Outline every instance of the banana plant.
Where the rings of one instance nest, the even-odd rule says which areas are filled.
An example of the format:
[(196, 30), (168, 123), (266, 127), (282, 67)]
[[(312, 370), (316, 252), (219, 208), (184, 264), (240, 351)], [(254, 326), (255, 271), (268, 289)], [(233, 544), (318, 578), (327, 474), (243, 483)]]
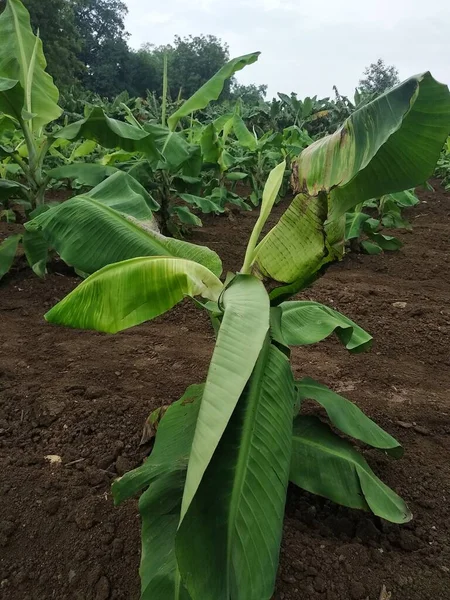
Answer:
[[(412, 226), (402, 215), (402, 209), (416, 206), (419, 202), (414, 189), (385, 195), (381, 198), (368, 200), (358, 205), (351, 212), (346, 213), (345, 234), (345, 239), (350, 242), (351, 249), (356, 252), (361, 251), (371, 255), (380, 254), (386, 250), (393, 251), (402, 248), (402, 243), (397, 237), (382, 233), (383, 229), (404, 229), (408, 231), (412, 231)], [(376, 216), (371, 216), (375, 212)]]
[(362, 454), (323, 420), (300, 412), (304, 397), (320, 403), (335, 429), (397, 459), (403, 451), (399, 443), (363, 414), (354, 404), (320, 383), (306, 377), (296, 382), (290, 363), (291, 346), (316, 344), (334, 332), (350, 353), (368, 349), (371, 336), (342, 314), (316, 302), (287, 299), (311, 283), (326, 264), (341, 257), (344, 250), (344, 215), (358, 202), (417, 185), (431, 174), (450, 126), (450, 93), (427, 73), (413, 78), (352, 114), (337, 133), (316, 142), (302, 153), (294, 166), (294, 183), (301, 189), (277, 224), (259, 241), (280, 189), (286, 165), (283, 160), (270, 174), (263, 192), (260, 213), (247, 245), (242, 268), (222, 281), (219, 274), (194, 261), (173, 257), (141, 257), (109, 265), (93, 274), (45, 315), (48, 322), (113, 334), (164, 314), (187, 295), (211, 315), (217, 337), (205, 383), (188, 387), (182, 398), (149, 420), (159, 422), (153, 451), (143, 464), (112, 484), (116, 504), (142, 491), (139, 505), (142, 521), (141, 600), (270, 600), (274, 591), (288, 482), (352, 508), (366, 510), (395, 523), (406, 523), (412, 516), (404, 501), (377, 478)]
[[(168, 117), (166, 127), (166, 102), (162, 106), (162, 123), (139, 123), (129, 110), (126, 118), (127, 126), (138, 132), (146, 141), (155, 144), (150, 148), (131, 148), (118, 137), (108, 141), (103, 135), (103, 111), (97, 107), (89, 117), (57, 132), (54, 137), (72, 140), (83, 138), (94, 139), (106, 147), (119, 147), (127, 153), (120, 152), (107, 155), (102, 162), (105, 166), (117, 166), (125, 170), (142, 182), (142, 177), (160, 206), (159, 217), (162, 234), (180, 236), (182, 229), (177, 225), (202, 225), (198, 216), (191, 212), (190, 205), (210, 213), (209, 207), (216, 205), (217, 200), (212, 194), (208, 202), (199, 202), (198, 192), (202, 183), (201, 172), (203, 165), (209, 158), (205, 156), (203, 143), (193, 143), (190, 127), (185, 131), (182, 126), (184, 119), (189, 118), (192, 124), (194, 113), (204, 108), (219, 97), (227, 79), (246, 66), (255, 62), (259, 56), (259, 51), (230, 60), (223, 67), (195, 93), (178, 107), (176, 111)], [(59, 169), (56, 173), (59, 177), (73, 173), (70, 166)], [(235, 195), (234, 202), (244, 207), (243, 202)], [(167, 84), (167, 72), (163, 79)], [(155, 147), (159, 154), (155, 155), (154, 151)], [(179, 199), (186, 203), (180, 205)]]
[(450, 135), (446, 141), (442, 150), (440, 158), (437, 164), (436, 175), (441, 178), (446, 190), (450, 189)]
[[(65, 128), (55, 130), (54, 121), (60, 117), (62, 111), (58, 104), (58, 90), (46, 70), (46, 64), (41, 41), (32, 31), (29, 14), (20, 0), (7, 0), (5, 9), (0, 16), (0, 100), (0, 134), (5, 142), (0, 147), (0, 157), (3, 163), (0, 181), (0, 202), (3, 216), (10, 219), (15, 216), (10, 204), (22, 204), (26, 218), (32, 218), (52, 208), (52, 203), (45, 203), (45, 193), (51, 179), (69, 177), (68, 172), (74, 173), (84, 183), (91, 185), (99, 183), (107, 176), (115, 173), (116, 169), (99, 164), (74, 163), (48, 173), (44, 164), (48, 153), (62, 156), (58, 149), (72, 142), (77, 142), (84, 137), (84, 141), (73, 149), (73, 160), (84, 156), (92, 147), (88, 141), (93, 140), (106, 147), (115, 147), (120, 145), (129, 151), (144, 151), (155, 160), (159, 160), (161, 156), (151, 132), (144, 132), (139, 128), (107, 117), (101, 109), (93, 109), (86, 118)], [(45, 258), (47, 254), (44, 238), (31, 229), (7, 238), (0, 246), (0, 278), (10, 269), (20, 243), (30, 264), (38, 275), (42, 276), (45, 272)], [(146, 191), (140, 189), (141, 202), (150, 202)]]

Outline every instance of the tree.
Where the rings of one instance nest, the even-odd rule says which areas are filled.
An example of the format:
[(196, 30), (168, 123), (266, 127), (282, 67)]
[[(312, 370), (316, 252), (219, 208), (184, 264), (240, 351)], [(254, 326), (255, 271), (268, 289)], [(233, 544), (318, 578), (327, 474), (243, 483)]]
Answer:
[(127, 12), (126, 4), (120, 0), (69, 0), (72, 4), (74, 12), (75, 24), (81, 43), (79, 58), (86, 67), (83, 83), (88, 89), (106, 96), (113, 96), (126, 87), (124, 77), (127, 70), (127, 63), (129, 55), (129, 49), (126, 41), (128, 36), (125, 30), (124, 19)]
[(373, 63), (364, 70), (364, 78), (360, 80), (359, 84), (361, 91), (365, 94), (381, 94), (398, 84), (400, 82), (397, 69), (393, 65), (387, 66), (382, 59), (378, 59), (376, 63)]
[(265, 102), (265, 97), (267, 93), (267, 85), (258, 85), (253, 84), (245, 85), (237, 83), (233, 83), (231, 91), (231, 99), (234, 100), (240, 99), (244, 102), (242, 103), (252, 106), (261, 104)]
[(72, 4), (66, 0), (24, 0), (24, 4), (29, 12), (32, 27), (35, 33), (39, 30), (39, 34), (42, 40), (48, 66), (47, 70), (53, 77), (57, 86), (63, 88), (71, 86), (77, 82), (83, 75), (84, 67), (79, 58), (82, 42), (81, 38), (75, 24), (75, 16)]
[[(229, 59), (229, 47), (218, 38), (212, 35), (191, 36), (183, 38), (175, 36), (174, 45), (163, 48), (168, 54), (168, 78), (171, 97), (177, 97), (180, 92), (183, 98), (188, 98), (219, 70)], [(229, 96), (230, 82), (228, 81), (222, 94), (224, 98)], [(158, 47), (155, 52), (162, 52)]]

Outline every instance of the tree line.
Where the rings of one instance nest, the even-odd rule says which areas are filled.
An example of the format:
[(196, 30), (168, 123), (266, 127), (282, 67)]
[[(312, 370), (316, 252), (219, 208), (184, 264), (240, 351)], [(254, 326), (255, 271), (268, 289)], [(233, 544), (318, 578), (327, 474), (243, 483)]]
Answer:
[[(23, 0), (30, 13), (32, 28), (38, 32), (43, 42), (49, 72), (62, 92), (75, 88), (89, 90), (102, 96), (112, 98), (125, 90), (132, 96), (145, 96), (148, 90), (160, 96), (162, 91), (164, 54), (167, 56), (169, 76), (169, 94), (174, 100), (179, 96), (185, 98), (191, 95), (229, 60), (229, 50), (227, 44), (213, 35), (183, 37), (175, 36), (173, 43), (162, 46), (157, 46), (147, 43), (137, 50), (130, 48), (124, 22), (128, 6), (121, 0)], [(361, 90), (371, 93), (380, 93), (398, 82), (397, 69), (385, 65), (381, 59), (367, 69), (360, 83)], [(245, 103), (253, 104), (264, 101), (267, 85), (239, 85), (232, 79), (225, 88), (221, 98), (230, 99), (242, 98)], [(0, 0), (0, 10), (4, 8), (5, 0)]]

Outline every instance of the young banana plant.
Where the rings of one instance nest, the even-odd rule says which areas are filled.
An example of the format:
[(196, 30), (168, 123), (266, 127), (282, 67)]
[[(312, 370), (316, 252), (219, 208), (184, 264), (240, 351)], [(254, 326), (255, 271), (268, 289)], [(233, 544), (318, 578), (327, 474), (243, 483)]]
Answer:
[(296, 382), (290, 363), (291, 346), (313, 344), (334, 333), (351, 353), (366, 350), (372, 338), (348, 318), (322, 304), (287, 299), (317, 277), (325, 265), (343, 256), (345, 212), (364, 200), (411, 187), (425, 180), (432, 172), (450, 125), (449, 91), (426, 74), (413, 78), (353, 114), (338, 132), (311, 145), (294, 164), (294, 184), (299, 192), (274, 228), (259, 240), (281, 185), (286, 163), (281, 163), (270, 173), (263, 194), (260, 214), (249, 241), (242, 269), (222, 283), (219, 272), (184, 257), (153, 256), (133, 259), (104, 267), (92, 275), (45, 315), (48, 322), (112, 333), (140, 324), (166, 312), (187, 295), (210, 313), (217, 325), (217, 337), (205, 383), (188, 387), (183, 397), (169, 407), (160, 421), (153, 450), (143, 465), (113, 483), (113, 493), (116, 504), (142, 491), (139, 506), (142, 519), (142, 555), (141, 564), (142, 600), (270, 600), (274, 591), (288, 482), (353, 508), (364, 509), (395, 523), (406, 523), (412, 516), (402, 499), (378, 479), (357, 449), (317, 417), (300, 414), (302, 399), (310, 398), (322, 405), (335, 429), (396, 458), (403, 452), (398, 442), (369, 419), (355, 405), (309, 377)]

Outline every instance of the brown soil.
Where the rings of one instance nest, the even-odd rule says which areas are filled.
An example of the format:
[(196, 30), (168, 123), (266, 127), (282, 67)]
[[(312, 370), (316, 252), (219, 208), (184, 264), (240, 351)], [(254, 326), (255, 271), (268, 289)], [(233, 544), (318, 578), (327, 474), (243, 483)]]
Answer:
[[(188, 384), (204, 380), (214, 340), (206, 316), (187, 301), (163, 318), (114, 336), (52, 327), (44, 322), (43, 314), (79, 282), (56, 262), (56, 270), (42, 282), (21, 265), (0, 287), (0, 503), (0, 597), (10, 600), (137, 600), (139, 596), (138, 564), (140, 547), (138, 510), (135, 500), (114, 509), (110, 492), (111, 479), (140, 464), (149, 449), (138, 446), (144, 420), (152, 409), (178, 398)], [(276, 599), (347, 600), (379, 600), (383, 584), (394, 600), (450, 600), (450, 463), (450, 364), (448, 336), (450, 329), (449, 233), (450, 199), (441, 190), (421, 193), (424, 202), (411, 213), (415, 231), (402, 235), (405, 245), (401, 252), (375, 257), (354, 255), (329, 270), (303, 297), (321, 301), (344, 312), (373, 334), (376, 339), (371, 353), (351, 356), (333, 339), (292, 353), (297, 376), (310, 375), (344, 393), (404, 444), (407, 454), (397, 463), (372, 450), (365, 453), (377, 473), (407, 500), (416, 518), (405, 527), (392, 526), (366, 513), (352, 511), (294, 489), (289, 491)], [(225, 216), (206, 220), (204, 228), (194, 233), (192, 238), (219, 251), (229, 269), (239, 268), (243, 255), (243, 244), (256, 217), (252, 212), (230, 219)], [(62, 464), (49, 463), (48, 455), (60, 455)], [(394, 302), (406, 302), (404, 309), (393, 306)]]

